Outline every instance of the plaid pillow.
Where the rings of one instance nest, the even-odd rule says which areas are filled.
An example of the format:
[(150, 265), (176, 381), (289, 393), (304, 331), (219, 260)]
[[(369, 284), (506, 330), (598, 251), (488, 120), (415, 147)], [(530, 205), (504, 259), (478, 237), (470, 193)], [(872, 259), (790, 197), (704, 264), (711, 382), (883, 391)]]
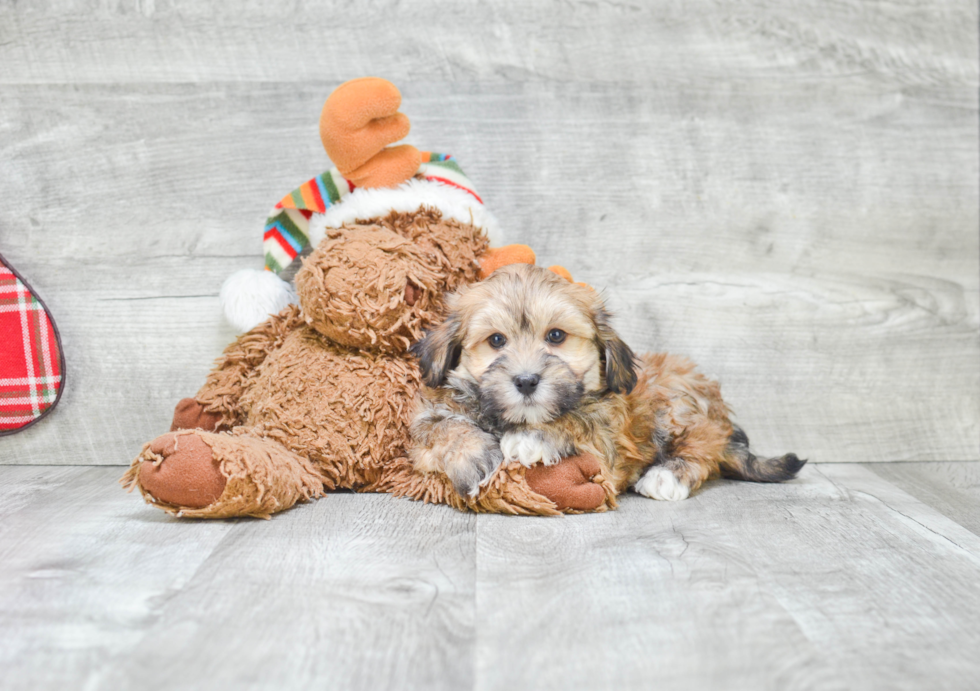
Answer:
[(0, 255), (0, 436), (17, 432), (36, 422), (50, 411), (60, 398), (64, 379), (64, 360), (59, 334), (43, 303), (33, 292), (29, 285), (10, 266)]

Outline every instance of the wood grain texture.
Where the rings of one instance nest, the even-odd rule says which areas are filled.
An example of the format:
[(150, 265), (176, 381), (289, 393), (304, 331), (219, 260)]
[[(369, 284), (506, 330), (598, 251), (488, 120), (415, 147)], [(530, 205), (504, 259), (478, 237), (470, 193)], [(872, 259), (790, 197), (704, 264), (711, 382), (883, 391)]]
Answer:
[(980, 536), (980, 463), (935, 463), (905, 463), (865, 464), (866, 468), (976, 534)]
[(449, 0), (436, 0), (407, 4), (391, 0), (373, 0), (356, 4), (234, 0), (203, 4), (187, 0), (68, 0), (22, 3), (7, 1), (0, 5), (0, 79), (7, 83), (106, 83), (347, 80), (351, 74), (378, 74), (401, 83), (421, 79), (437, 81), (525, 81), (646, 83), (653, 75), (672, 81), (726, 81), (736, 74), (769, 79), (780, 76), (881, 74), (901, 84), (934, 83), (954, 78), (965, 85), (975, 79), (976, 5), (962, 0), (926, 3), (846, 0), (829, 4), (788, 0), (692, 0), (682, 3), (521, 1), (497, 0), (463, 8)]
[(980, 564), (980, 538), (857, 465), (807, 466), (799, 480), (783, 486), (715, 482), (687, 501), (667, 504), (629, 496), (617, 512), (558, 521), (510, 521), (494, 516), (480, 517), (478, 547), (478, 617), (482, 624), (478, 647), (478, 677), (487, 680), (483, 688), (834, 689), (970, 688), (980, 667), (974, 652), (980, 640), (975, 624), (980, 608), (976, 581)]
[(4, 689), (89, 688), (298, 688), (297, 684), (342, 689), (413, 688), (467, 688), (473, 686), (475, 516), (379, 495), (335, 494), (282, 515), (275, 520), (191, 521), (173, 519), (121, 492), (115, 482), (123, 468), (44, 468), (16, 466), (0, 468), (0, 661)]
[(795, 451), (813, 461), (972, 460), (980, 458), (980, 175), (976, 4), (958, 0), (931, 4), (871, 2), (812, 3), (492, 3), (451, 11), (441, 2), (302, 7), (287, 3), (97, 3), (79, 0), (54, 4), (0, 3), (0, 249), (48, 302), (65, 338), (69, 380), (60, 406), (44, 423), (0, 442), (0, 463), (121, 463), (168, 426), (174, 402), (194, 392), (232, 332), (220, 319), (216, 295), (223, 278), (238, 268), (259, 267), (263, 215), (282, 194), (329, 166), (315, 131), (322, 100), (341, 80), (373, 72), (397, 81), (413, 124), (411, 143), (456, 154), (512, 240), (532, 245), (543, 264), (562, 263), (576, 276), (606, 290), (624, 336), (638, 349), (688, 353), (716, 378), (756, 446), (765, 452)]
[[(382, 495), (335, 494), (267, 520), (193, 521), (174, 519), (117, 490), (118, 467), (0, 466), (0, 665), (5, 689), (123, 688), (540, 689), (969, 689), (978, 677), (980, 537), (878, 475), (901, 464), (826, 465), (806, 467), (800, 479), (781, 486), (715, 481), (685, 502), (666, 503), (629, 494), (615, 513), (549, 519), (475, 516)], [(961, 464), (961, 477), (975, 476), (979, 463)], [(923, 464), (923, 476), (941, 482), (944, 475)], [(976, 522), (980, 506), (960, 506)]]
[(120, 468), (3, 467), (0, 478), (0, 660), (5, 687), (13, 689), (81, 687), (116, 657), (129, 655), (142, 642), (139, 633), (154, 622), (170, 598), (185, 587), (206, 558), (233, 526), (225, 522), (175, 524), (156, 512), (145, 511), (115, 484)]

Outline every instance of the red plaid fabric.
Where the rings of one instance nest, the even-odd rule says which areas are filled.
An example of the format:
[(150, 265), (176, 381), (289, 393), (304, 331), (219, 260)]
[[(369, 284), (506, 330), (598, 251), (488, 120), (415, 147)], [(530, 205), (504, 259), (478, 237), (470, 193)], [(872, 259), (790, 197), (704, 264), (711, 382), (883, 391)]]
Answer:
[(0, 258), (0, 436), (19, 430), (36, 421), (52, 408), (59, 398), (63, 381), (63, 359), (57, 332), (43, 304), (32, 292), (27, 284)]

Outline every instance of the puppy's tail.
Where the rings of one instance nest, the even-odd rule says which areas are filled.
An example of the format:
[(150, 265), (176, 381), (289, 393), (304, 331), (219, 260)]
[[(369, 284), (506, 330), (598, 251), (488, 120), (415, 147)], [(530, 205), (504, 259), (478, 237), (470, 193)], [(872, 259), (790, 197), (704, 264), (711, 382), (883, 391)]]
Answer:
[(759, 458), (750, 451), (748, 438), (742, 429), (735, 426), (725, 453), (725, 460), (722, 464), (722, 473), (724, 477), (755, 482), (781, 482), (794, 478), (806, 461), (791, 453), (779, 457), (767, 458)]

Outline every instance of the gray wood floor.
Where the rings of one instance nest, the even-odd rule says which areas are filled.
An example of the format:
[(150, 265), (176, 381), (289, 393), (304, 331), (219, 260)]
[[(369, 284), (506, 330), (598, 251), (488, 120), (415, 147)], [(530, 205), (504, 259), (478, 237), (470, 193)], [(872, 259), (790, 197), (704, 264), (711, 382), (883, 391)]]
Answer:
[(117, 490), (118, 467), (0, 466), (0, 666), (3, 689), (247, 688), (426, 689), (975, 689), (980, 673), (980, 504), (980, 462), (939, 464), (827, 464), (806, 467), (799, 479), (782, 487), (717, 481), (684, 503), (664, 503), (630, 494), (613, 514), (546, 519), (469, 515), (381, 495), (335, 494), (268, 520), (186, 521), (172, 518)]
[[(36, 287), (62, 329), (69, 379), (60, 407), (23, 434), (0, 439), (0, 689), (133, 688), (976, 689), (980, 673), (980, 133), (977, 2), (970, 0), (591, 2), (500, 0), (466, 5), (445, 0), (299, 3), (289, 0), (0, 2), (0, 251)], [(556, 519), (477, 517), (382, 496), (333, 495), (267, 521), (177, 521), (123, 493), (114, 481), (144, 442), (167, 429), (175, 401), (194, 392), (233, 332), (220, 318), (217, 289), (233, 270), (261, 266), (261, 228), (266, 211), (287, 191), (330, 166), (316, 136), (322, 100), (342, 81), (368, 73), (386, 77), (401, 87), (416, 146), (455, 153), (510, 236), (605, 291), (632, 346), (688, 353), (716, 378), (760, 451), (796, 451), (812, 460), (798, 481), (780, 487), (718, 482), (678, 505), (627, 497), (617, 513)]]

